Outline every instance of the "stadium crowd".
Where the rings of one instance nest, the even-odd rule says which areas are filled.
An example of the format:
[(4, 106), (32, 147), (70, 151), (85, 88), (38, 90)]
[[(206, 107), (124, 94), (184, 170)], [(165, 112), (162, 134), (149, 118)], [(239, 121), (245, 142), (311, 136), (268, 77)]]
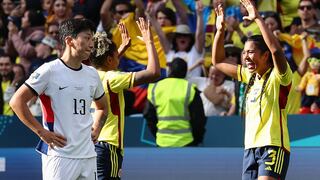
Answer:
[[(98, 0), (1, 0), (0, 18), (0, 63), (1, 85), (0, 112), (4, 115), (14, 115), (8, 103), (15, 91), (30, 75), (36, 69), (43, 64), (60, 57), (63, 53), (58, 34), (58, 28), (60, 23), (69, 18), (86, 18), (93, 21), (98, 32), (105, 31), (119, 48), (121, 44), (121, 32), (117, 26), (120, 22), (124, 23), (131, 39), (130, 45), (122, 55), (120, 61), (119, 70), (127, 72), (132, 72), (146, 69), (148, 56), (145, 45), (138, 37), (140, 32), (136, 24), (137, 17), (146, 17), (151, 23), (154, 40), (161, 68), (161, 79), (168, 77), (168, 67), (175, 58), (181, 58), (187, 62), (188, 70), (185, 78), (190, 82), (195, 84), (202, 101), (205, 116), (241, 115), (243, 98), (246, 84), (240, 83), (229, 78), (217, 69), (211, 65), (211, 48), (216, 29), (215, 22), (216, 17), (214, 9), (222, 2), (225, 10), (226, 26), (225, 50), (227, 60), (237, 64), (244, 64), (241, 59), (242, 50), (245, 42), (249, 36), (261, 34), (257, 24), (253, 21), (243, 19), (247, 12), (238, 0), (200, 0), (196, 1), (186, 0), (106, 0), (102, 1)], [(281, 44), (293, 74), (292, 86), (295, 90), (288, 95), (295, 100), (287, 106), (289, 114), (297, 114), (320, 113), (320, 101), (319, 96), (320, 88), (320, 0), (253, 0), (256, 6), (268, 27)], [(125, 91), (126, 115), (143, 112), (147, 99), (148, 85), (144, 84)], [(39, 99), (34, 99), (28, 104), (34, 116), (41, 116), (41, 107)], [(91, 64), (88, 59), (85, 64)]]

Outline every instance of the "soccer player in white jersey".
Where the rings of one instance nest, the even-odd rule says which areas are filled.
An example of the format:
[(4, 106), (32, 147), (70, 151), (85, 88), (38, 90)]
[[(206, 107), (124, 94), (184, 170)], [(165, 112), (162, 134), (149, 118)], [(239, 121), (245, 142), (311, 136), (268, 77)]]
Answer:
[[(94, 68), (82, 64), (82, 61), (88, 59), (93, 45), (93, 35), (95, 28), (91, 21), (84, 19), (72, 19), (64, 21), (60, 26), (59, 31), (60, 37), (64, 50), (62, 57), (39, 67), (17, 91), (10, 101), (10, 105), (21, 121), (42, 139), (39, 143), (37, 149), (42, 155), (42, 163), (43, 179), (68, 180), (82, 179), (89, 180), (93, 180), (97, 178), (96, 171), (96, 154), (94, 148), (94, 143), (97, 139), (101, 129), (107, 116), (107, 103), (104, 97), (104, 90), (97, 72)], [(42, 104), (43, 116), (43, 126), (34, 118), (28, 108), (27, 102), (35, 96), (39, 96)], [(90, 106), (93, 101), (97, 108), (92, 118), (90, 113)]]

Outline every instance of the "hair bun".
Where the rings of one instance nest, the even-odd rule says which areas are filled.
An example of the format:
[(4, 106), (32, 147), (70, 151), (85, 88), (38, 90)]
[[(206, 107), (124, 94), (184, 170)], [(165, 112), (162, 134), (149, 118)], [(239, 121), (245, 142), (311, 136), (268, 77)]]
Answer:
[(96, 53), (95, 54), (96, 57), (104, 55), (105, 53), (109, 51), (109, 48), (112, 43), (112, 42), (108, 37), (107, 33), (104, 31), (100, 32), (96, 32), (94, 36), (93, 37), (94, 43), (94, 47), (92, 51)]

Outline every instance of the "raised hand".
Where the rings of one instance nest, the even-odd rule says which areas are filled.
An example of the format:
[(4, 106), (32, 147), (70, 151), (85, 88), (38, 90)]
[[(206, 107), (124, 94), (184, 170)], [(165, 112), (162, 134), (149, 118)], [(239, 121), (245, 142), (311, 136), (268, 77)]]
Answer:
[(252, 4), (251, 0), (240, 0), (240, 1), (242, 4), (246, 9), (248, 13), (248, 16), (244, 16), (243, 19), (246, 20), (252, 21), (257, 17), (258, 17), (259, 14), (257, 10), (253, 4)]
[(153, 39), (150, 27), (150, 21), (148, 20), (147, 24), (145, 20), (145, 19), (141, 17), (140, 16), (138, 21), (136, 21), (136, 22), (139, 28), (142, 35), (142, 37), (138, 37), (140, 36), (137, 37), (147, 43), (148, 42), (152, 42), (153, 40)]
[(196, 1), (196, 10), (197, 14), (202, 14), (203, 12), (204, 6), (201, 0), (197, 0), (199, 1)]
[(216, 16), (217, 16), (216, 19), (216, 26), (217, 30), (225, 28), (224, 27), (225, 20), (224, 17), (224, 10), (222, 4), (219, 4), (217, 8), (215, 8)]
[(130, 37), (128, 31), (123, 22), (120, 22), (118, 26), (121, 34), (122, 41), (121, 46), (123, 46), (125, 48), (129, 47), (131, 42), (131, 38)]

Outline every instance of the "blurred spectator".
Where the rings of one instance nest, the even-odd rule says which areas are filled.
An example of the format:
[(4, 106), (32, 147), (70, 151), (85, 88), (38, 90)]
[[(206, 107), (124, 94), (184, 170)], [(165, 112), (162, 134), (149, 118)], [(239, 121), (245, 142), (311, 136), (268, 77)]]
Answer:
[(308, 60), (308, 61), (311, 71), (304, 74), (300, 83), (296, 90), (304, 93), (304, 95), (301, 106), (300, 113), (303, 114), (307, 114), (311, 113), (318, 114), (320, 113), (320, 109), (317, 109), (313, 111), (311, 111), (311, 106), (314, 102), (319, 108), (320, 106), (320, 49), (318, 49), (316, 53), (312, 54)]
[(29, 71), (29, 76), (35, 70), (43, 64), (47, 62), (49, 62), (57, 58), (57, 56), (56, 54), (52, 54), (53, 50), (57, 47), (57, 41), (49, 36), (47, 36), (38, 41), (32, 41), (32, 44), (34, 44), (36, 53), (36, 57), (31, 60), (31, 65)]
[(52, 22), (47, 24), (46, 23), (46, 27), (45, 31), (46, 35), (58, 41), (59, 39), (59, 35), (58, 37), (59, 31), (58, 32), (59, 24), (56, 22)]
[(147, 122), (151, 132), (156, 139), (156, 144), (160, 147), (173, 147), (196, 146), (202, 143), (205, 131), (206, 118), (204, 112), (202, 102), (198, 91), (195, 86), (184, 79), (187, 73), (187, 64), (182, 58), (175, 58), (170, 65), (169, 77), (154, 84), (150, 84), (148, 88), (148, 102), (144, 111), (144, 116)]
[[(204, 34), (204, 24), (202, 15), (203, 7), (201, 1), (197, 1), (196, 11), (197, 17), (197, 26), (195, 35), (192, 33), (188, 25), (182, 24), (178, 25), (175, 32), (172, 43), (172, 49), (168, 52), (166, 54), (167, 59), (167, 63), (170, 63), (174, 58), (178, 57), (184, 59), (187, 63), (190, 68), (195, 62), (196, 64), (199, 59), (203, 58), (204, 52), (205, 35)], [(202, 71), (201, 67), (197, 67), (188, 73), (187, 77), (197, 77), (202, 75)]]
[(69, 5), (71, 4), (71, 1), (73, 1), (74, 5), (72, 5), (72, 12), (79, 15), (81, 14), (85, 17), (91, 20), (95, 23), (96, 27), (99, 23), (100, 19), (100, 13), (99, 15), (100, 9), (101, 7), (104, 2), (105, 1), (98, 0), (67, 0)]
[[(148, 61), (148, 57), (146, 48), (145, 43), (138, 38), (141, 35), (138, 27), (135, 21), (136, 16), (139, 14), (140, 10), (136, 10), (133, 12), (130, 8), (131, 4), (123, 3), (123, 1), (115, 1), (116, 5), (111, 7), (110, 1), (106, 0), (103, 5), (101, 9), (101, 19), (105, 18), (106, 21), (100, 20), (105, 23), (110, 22), (103, 28), (111, 28), (110, 32), (112, 33), (112, 39), (119, 48), (121, 44), (121, 34), (118, 28), (112, 28), (116, 26), (115, 19), (110, 18), (116, 15), (118, 18), (120, 15), (121, 20), (127, 28), (131, 39), (131, 46), (127, 49), (123, 55), (120, 60), (119, 69), (126, 72), (134, 72), (139, 71), (145, 69)], [(140, 113), (143, 111), (147, 97), (147, 84), (137, 86), (130, 89), (128, 95), (125, 92), (125, 96), (126, 103), (130, 101), (135, 103), (131, 109), (131, 113)], [(158, 38), (156, 35), (154, 38), (154, 43), (158, 54), (161, 70), (161, 77), (164, 77), (166, 74), (165, 70), (166, 66), (166, 58)], [(134, 95), (134, 100), (128, 98), (132, 98), (132, 92)], [(138, 9), (142, 8), (139, 5)], [(109, 10), (112, 9), (112, 11)]]
[(156, 10), (155, 17), (158, 22), (159, 23), (161, 27), (174, 26), (177, 24), (176, 16), (175, 12), (171, 9), (167, 7), (160, 7), (160, 8)]
[(41, 0), (20, 0), (20, 2), (19, 7), (17, 7), (22, 17), (24, 13), (28, 10), (40, 11), (42, 12)]
[(8, 17), (13, 10), (15, 9), (16, 5), (14, 0), (2, 0), (1, 3), (0, 18), (1, 16), (0, 24), (0, 28), (1, 32), (0, 37), (0, 46), (3, 46), (8, 37), (8, 31), (7, 27), (8, 23)]
[(25, 79), (24, 73), (23, 69), (22, 71), (15, 69), (14, 68), (14, 64), (10, 57), (7, 55), (1, 55), (0, 58), (0, 68), (1, 82), (1, 86), (2, 96), (0, 105), (1, 107), (0, 109), (2, 110), (1, 114), (6, 115), (13, 115), (13, 112), (8, 103), (13, 95), (17, 88), (21, 86)]
[[(231, 106), (230, 108), (226, 115), (240, 115), (242, 108), (243, 101), (246, 84), (242, 82), (234, 80), (234, 91), (233, 100), (231, 100)], [(242, 66), (246, 66), (245, 62), (241, 59), (242, 50), (234, 45), (232, 44), (228, 44), (228, 43), (224, 45), (226, 58), (229, 61), (234, 63), (235, 64), (241, 64)]]
[(320, 26), (319, 25), (316, 18), (316, 8), (312, 0), (300, 0), (300, 2), (298, 8), (298, 12), (299, 16), (301, 19), (302, 26), (304, 30), (311, 28), (315, 28)]
[(44, 16), (47, 18), (51, 4), (53, 0), (42, 0), (41, 3), (42, 8)]
[(283, 26), (284, 29), (286, 29), (286, 32), (289, 32), (290, 26), (292, 23), (294, 19), (294, 18), (298, 17), (297, 8), (298, 10), (299, 2), (301, 0), (280, 0), (282, 1), (278, 1), (277, 6), (278, 6), (277, 9), (281, 19)]
[(232, 96), (234, 93), (234, 84), (232, 81), (226, 80), (226, 76), (220, 71), (213, 66), (211, 66), (209, 70), (209, 73), (206, 87), (200, 95), (204, 106), (205, 114), (207, 116), (214, 116), (227, 115), (231, 105), (231, 100)]
[(8, 54), (13, 57), (17, 54), (19, 55), (19, 59), (18, 63), (21, 63), (25, 68), (26, 73), (28, 74), (28, 71), (31, 64), (31, 59), (35, 57), (36, 53), (34, 48), (30, 42), (31, 39), (36, 41), (42, 39), (44, 36), (44, 27), (45, 19), (41, 12), (37, 11), (27, 10), (22, 19), (21, 28), (20, 32), (18, 28), (13, 22), (8, 25), (9, 33), (9, 38), (6, 45), (5, 49)]
[(145, 13), (147, 18), (149, 19), (157, 34), (161, 43), (161, 46), (165, 53), (168, 53), (172, 45), (168, 42), (171, 42), (173, 37), (172, 36), (172, 32), (174, 32), (175, 28), (177, 22), (176, 15), (173, 10), (167, 7), (163, 6), (161, 6), (157, 9), (155, 8), (153, 3), (149, 2)]
[[(284, 31), (280, 18), (279, 14), (274, 12), (266, 11), (268, 12), (262, 12), (261, 15), (263, 18), (267, 26), (273, 33), (277, 38), (281, 33), (282, 37), (284, 35), (289, 35), (284, 32)], [(283, 48), (286, 58), (291, 69), (293, 73), (292, 79), (292, 83), (291, 88), (295, 88), (299, 83), (301, 79), (301, 74), (297, 64), (296, 63), (293, 58), (292, 48), (288, 43), (279, 40)], [(288, 114), (297, 114), (299, 111), (301, 103), (301, 93), (300, 93), (296, 91), (290, 91), (288, 98), (291, 99), (293, 103), (288, 103), (287, 107), (288, 111)]]
[(67, 0), (52, 0), (48, 13), (47, 21), (47, 24), (53, 22), (58, 22), (59, 24), (65, 20), (71, 18), (72, 16), (72, 12), (70, 7), (67, 2)]

